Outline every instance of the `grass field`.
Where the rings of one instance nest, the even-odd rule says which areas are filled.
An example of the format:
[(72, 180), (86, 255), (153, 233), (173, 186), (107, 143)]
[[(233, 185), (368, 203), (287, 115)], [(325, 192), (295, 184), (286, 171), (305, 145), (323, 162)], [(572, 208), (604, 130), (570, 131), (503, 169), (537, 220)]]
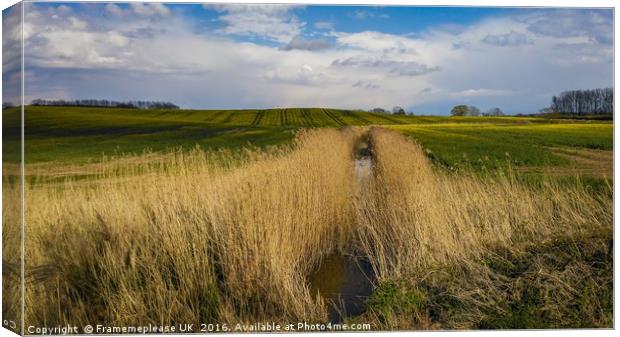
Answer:
[[(139, 153), (146, 148), (157, 151), (179, 146), (191, 148), (198, 144), (207, 148), (238, 148), (248, 145), (263, 146), (279, 144), (293, 139), (291, 130), (306, 127), (341, 127), (347, 125), (400, 124), (412, 122), (412, 118), (405, 116), (394, 116), (357, 111), (313, 108), (294, 109), (241, 110), (150, 110), (28, 106), (26, 112), (27, 162), (58, 161), (82, 161), (99, 157), (103, 152), (109, 155), (125, 153)], [(2, 112), (6, 125), (17, 125), (19, 109), (7, 109)], [(11, 135), (18, 133), (20, 129), (10, 127), (4, 131), (10, 143)], [(19, 158), (6, 158), (14, 162)]]
[[(311, 276), (331, 255), (360, 257), (373, 270), (373, 290), (361, 314), (344, 320), (372, 324), (374, 330), (584, 327), (611, 327), (613, 323), (613, 257), (612, 220), (613, 126), (612, 122), (520, 118), (397, 116), (333, 109), (205, 110), (145, 110), (50, 107), (26, 107), (26, 322), (41, 325), (82, 325), (94, 322), (122, 325), (183, 323), (328, 320), (330, 303), (312, 291)], [(16, 168), (18, 140), (18, 109), (4, 109), (3, 114), (3, 198), (8, 201), (18, 193), (11, 169)], [(16, 247), (18, 203), (3, 202), (3, 242), (14, 252)], [(362, 152), (372, 160), (367, 180), (359, 179), (356, 159)], [(3, 286), (6, 294), (18, 293), (18, 275), (8, 269)], [(4, 256), (3, 266), (18, 266), (20, 261)], [(538, 186), (524, 183), (523, 177), (537, 176)], [(572, 184), (559, 183), (558, 176), (576, 179)], [(19, 307), (3, 306), (4, 314)]]
[(468, 123), (454, 123), (418, 124), (402, 126), (389, 126), (393, 129), (411, 136), (417, 140), (428, 149), (437, 155), (442, 162), (451, 167), (468, 166), (493, 168), (510, 163), (517, 166), (543, 166), (566, 165), (571, 162), (564, 156), (558, 155), (554, 149), (561, 148), (578, 148), (611, 151), (613, 146), (613, 125), (609, 123), (558, 123), (520, 124), (511, 124), (498, 121), (492, 124)]

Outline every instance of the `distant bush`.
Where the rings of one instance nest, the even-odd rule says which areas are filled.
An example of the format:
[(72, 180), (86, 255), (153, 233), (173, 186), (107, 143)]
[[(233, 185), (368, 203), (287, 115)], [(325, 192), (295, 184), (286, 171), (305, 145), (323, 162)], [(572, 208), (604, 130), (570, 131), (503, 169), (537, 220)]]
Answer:
[(404, 115), (406, 114), (405, 110), (402, 107), (398, 106), (394, 106), (392, 110), (392, 114), (397, 115)]

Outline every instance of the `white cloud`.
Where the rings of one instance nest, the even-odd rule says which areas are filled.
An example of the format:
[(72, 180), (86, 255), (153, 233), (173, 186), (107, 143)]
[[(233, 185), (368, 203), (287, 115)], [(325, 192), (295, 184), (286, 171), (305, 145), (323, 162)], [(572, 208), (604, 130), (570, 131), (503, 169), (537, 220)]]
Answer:
[(388, 19), (389, 17), (390, 16), (384, 13), (378, 13), (374, 11), (370, 10), (356, 10), (350, 13), (349, 12), (349, 16), (359, 20), (372, 19)]
[(417, 76), (427, 74), (439, 70), (439, 67), (432, 67), (413, 61), (396, 61), (385, 57), (377, 58), (350, 57), (345, 59), (337, 59), (332, 62), (332, 66), (339, 67), (358, 67), (374, 69), (387, 74), (405, 76)]
[(71, 8), (65, 5), (61, 5), (56, 8), (56, 10), (60, 13), (66, 13), (64, 14), (71, 12)]
[(333, 81), (335, 80), (325, 73), (315, 71), (309, 64), (303, 64), (300, 68), (291, 70), (279, 70), (266, 73), (264, 78), (270, 81), (274, 81), (282, 83), (294, 84), (298, 85), (321, 86)]
[(325, 21), (318, 21), (314, 23), (314, 27), (321, 30), (333, 30), (334, 28), (334, 24), (333, 22)]
[(518, 46), (533, 43), (532, 39), (525, 34), (512, 31), (510, 33), (502, 34), (490, 34), (485, 37), (481, 41), (488, 44), (493, 45), (504, 47), (509, 46)]
[(284, 43), (291, 41), (296, 36), (300, 35), (303, 24), (296, 16), (291, 13), (292, 9), (299, 7), (295, 5), (270, 5), (266, 4), (262, 5), (238, 4), (213, 4), (204, 6), (206, 7), (224, 13), (218, 17), (221, 22), (225, 23), (225, 27), (220, 30), (220, 33), (244, 36), (260, 37), (279, 42)]
[(166, 16), (170, 14), (170, 10), (163, 4), (159, 3), (144, 3), (130, 2), (130, 6), (134, 13), (143, 16)]
[(381, 86), (375, 83), (363, 81), (359, 80), (361, 81), (358, 81), (353, 84), (353, 87), (356, 87), (368, 89), (377, 89)]
[(523, 19), (528, 25), (528, 30), (537, 34), (555, 37), (585, 37), (590, 40), (602, 43), (613, 43), (613, 30), (610, 29), (613, 23), (613, 16), (608, 13), (599, 12), (591, 10), (587, 11), (579, 11), (568, 9), (559, 9), (557, 10), (549, 10), (527, 16)]
[(414, 54), (416, 53), (415, 49), (416, 43), (413, 39), (406, 37), (372, 31), (363, 31), (365, 32), (353, 33), (333, 33), (337, 38), (338, 43), (350, 47), (364, 50), (368, 50), (377, 52), (396, 53), (405, 53)]
[[(408, 36), (372, 31), (348, 33), (333, 31), (321, 33), (325, 39), (311, 39), (302, 34), (307, 27), (292, 13), (293, 6), (257, 5), (211, 5), (206, 7), (218, 11), (220, 22), (224, 24), (218, 32), (198, 30), (188, 18), (166, 7), (141, 5), (124, 9), (116, 5), (105, 5), (106, 17), (30, 4), (26, 23), (28, 65), (34, 68), (30, 88), (46, 94), (56, 93), (77, 98), (139, 99), (144, 98), (173, 101), (184, 106), (195, 107), (227, 108), (289, 106), (327, 106), (347, 108), (366, 108), (398, 105), (433, 109), (426, 112), (443, 112), (443, 106), (460, 103), (475, 104), (484, 109), (496, 105), (508, 112), (535, 111), (546, 104), (550, 96), (566, 89), (607, 86), (612, 83), (613, 48), (603, 42), (606, 30), (600, 27), (589, 33), (551, 34), (531, 31), (531, 26), (546, 13), (526, 16), (500, 16), (457, 29), (442, 27)], [(226, 34), (256, 37), (273, 41), (267, 45), (233, 39)]]
[(300, 36), (296, 36), (285, 46), (281, 49), (287, 50), (291, 50), (295, 49), (302, 50), (321, 50), (329, 48), (331, 45), (327, 40), (323, 39), (306, 39)]
[(11, 103), (16, 105), (21, 103), (21, 87), (22, 83), (21, 60), (22, 55), (21, 42), (21, 34), (22, 30), (21, 19), (21, 7), (23, 3), (18, 3), (12, 7), (4, 10), (2, 13), (2, 28), (3, 32), (2, 47), (2, 84), (3, 88), (2, 92), (2, 96), (3, 103)]
[(86, 29), (88, 25), (86, 22), (75, 17), (69, 17), (68, 19), (70, 26), (71, 29), (78, 30), (82, 30)]
[(105, 7), (105, 11), (113, 15), (121, 15), (123, 12), (123, 10), (117, 5), (113, 3), (108, 3)]
[(476, 89), (468, 89), (453, 93), (454, 96), (459, 97), (477, 97), (494, 96), (510, 95), (513, 91), (507, 90), (487, 89), (483, 88)]
[(160, 3), (150, 3), (130, 2), (128, 8), (124, 9), (117, 5), (113, 3), (106, 4), (104, 8), (105, 12), (113, 16), (129, 16), (129, 15), (145, 17), (162, 17), (169, 16), (171, 13), (170, 9), (164, 4)]
[(555, 51), (559, 54), (572, 55), (570, 58), (560, 58), (554, 59), (555, 63), (560, 65), (569, 66), (567, 67), (583, 64), (602, 64), (610, 62), (613, 58), (613, 50), (610, 48), (602, 48), (591, 43), (559, 43), (554, 46)]
[(3, 47), (2, 51), (3, 53), (3, 70), (8, 70), (12, 71), (21, 67), (21, 38), (22, 34), (21, 15), (21, 5), (20, 5), (4, 10), (2, 14), (4, 19), (2, 21), (3, 35), (2, 43)]

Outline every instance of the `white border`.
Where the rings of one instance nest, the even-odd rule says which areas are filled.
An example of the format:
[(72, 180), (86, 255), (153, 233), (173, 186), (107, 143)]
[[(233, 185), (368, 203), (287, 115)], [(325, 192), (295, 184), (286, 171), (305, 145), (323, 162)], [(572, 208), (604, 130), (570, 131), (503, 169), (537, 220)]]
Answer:
[[(269, 0), (244, 0), (236, 1), (220, 0), (202, 1), (188, 0), (146, 1), (130, 0), (122, 1), (99, 1), (87, 0), (77, 1), (73, 0), (41, 1), (26, 0), (29, 2), (151, 2), (174, 3), (277, 3), (284, 4), (293, 3), (325, 5), (383, 5), (426, 6), (458, 6), (481, 7), (577, 7), (600, 8), (614, 8), (614, 24), (615, 23), (615, 2), (611, 0), (592, 0), (588, 1), (580, 0), (498, 0), (494, 1), (466, 0), (442, 0), (438, 1), (426, 0), (415, 0), (411, 1), (395, 0), (284, 0), (273, 1)], [(495, 330), (487, 331), (410, 331), (388, 332), (371, 332), (370, 334), (381, 336), (406, 336), (417, 334), (428, 336), (443, 336), (455, 334), (462, 336), (493, 336), (497, 334), (504, 336), (580, 336), (585, 334), (596, 336), (615, 336), (615, 330), (570, 329), (572, 330), (522, 330), (500, 331)], [(617, 251), (614, 246), (614, 326), (615, 329), (618, 309), (618, 299), (615, 282), (618, 278), (618, 271), (615, 263), (618, 257)], [(4, 9), (20, 2), (16, 0), (0, 0), (0, 8)], [(616, 67), (615, 44), (614, 45), (614, 88), (617, 88), (618, 71)], [(614, 155), (614, 182), (618, 181), (618, 174), (615, 169), (620, 163), (620, 157)], [(1, 327), (0, 336), (16, 336), (12, 332)], [(614, 242), (618, 242), (616, 227), (619, 220), (614, 216)], [(614, 152), (616, 138), (620, 132), (614, 126)], [(344, 334), (336, 332), (318, 333), (321, 337), (325, 335)], [(619, 31), (618, 26), (614, 25), (614, 36), (618, 36)], [(275, 334), (264, 334), (250, 334), (254, 336), (271, 336)], [(22, 81), (22, 102), (24, 98), (24, 81)], [(616, 94), (614, 103), (617, 108), (618, 99)], [(614, 183), (614, 196), (618, 184)], [(163, 334), (159, 336), (180, 336), (176, 335)], [(296, 336), (302, 333), (295, 333), (286, 335)], [(234, 336), (243, 334), (226, 334), (226, 336)], [(616, 214), (616, 205), (614, 201), (614, 215)], [(0, 36), (3, 28), (0, 24)], [(0, 145), (2, 132), (0, 127)], [(23, 158), (23, 141), (22, 143), (22, 160)], [(0, 98), (3, 92), (0, 87)], [(0, 152), (0, 162), (3, 157)]]
[[(114, 0), (110, 1), (100, 0), (24, 0), (24, 2), (49, 2), (66, 3), (73, 2), (77, 3), (84, 2), (102, 2), (106, 3), (113, 2), (119, 3), (138, 2), (165, 3), (246, 3), (269, 4), (286, 4), (331, 5), (368, 5), (387, 6), (391, 5), (410, 6), (457, 6), (480, 7), (564, 7), (610, 8), (615, 7), (615, 1), (611, 0), (564, 0), (560, 1), (556, 0), (488, 0), (484, 1), (478, 0), (440, 0), (436, 1), (428, 0), (326, 0), (267, 0), (263, 1), (259, 0), (241, 0), (237, 1), (221, 0), (208, 0), (204, 1), (188, 0), (156, 0), (152, 1), (146, 0)], [(0, 7), (3, 9), (11, 6), (19, 2), (18, 0), (0, 0)]]

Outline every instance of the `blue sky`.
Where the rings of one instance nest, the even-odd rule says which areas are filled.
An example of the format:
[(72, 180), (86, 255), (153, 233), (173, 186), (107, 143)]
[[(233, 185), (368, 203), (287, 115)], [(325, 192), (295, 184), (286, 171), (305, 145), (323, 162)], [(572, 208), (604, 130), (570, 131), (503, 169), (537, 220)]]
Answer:
[[(104, 98), (118, 100), (141, 99), (172, 101), (186, 108), (263, 108), (288, 106), (354, 108), (392, 107), (398, 105), (419, 114), (446, 114), (455, 103), (475, 105), (484, 110), (498, 106), (508, 113), (535, 112), (549, 104), (551, 96), (565, 90), (613, 86), (613, 13), (608, 9), (346, 6), (335, 6), (131, 3), (28, 3), (26, 8), (25, 25), (26, 101), (36, 98)], [(15, 99), (10, 88), (15, 77), (13, 45), (19, 43), (15, 29), (19, 19), (9, 10), (4, 10), (4, 65), (5, 101)]]

